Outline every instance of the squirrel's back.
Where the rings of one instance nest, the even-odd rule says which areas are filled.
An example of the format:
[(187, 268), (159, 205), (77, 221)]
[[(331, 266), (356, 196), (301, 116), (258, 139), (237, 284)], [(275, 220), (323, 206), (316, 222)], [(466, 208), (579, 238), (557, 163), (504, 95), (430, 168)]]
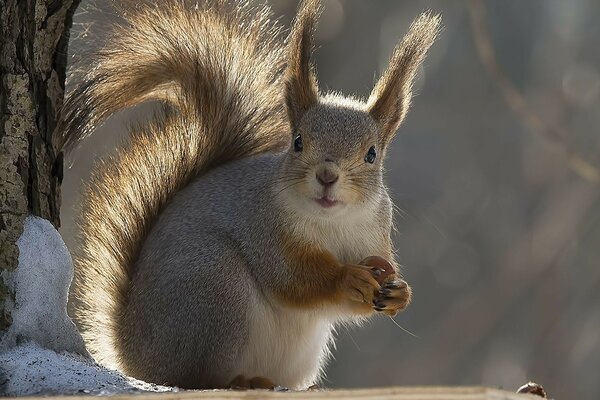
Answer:
[(115, 345), (118, 321), (126, 301), (134, 265), (145, 237), (167, 202), (194, 178), (217, 166), (233, 160), (280, 148), (288, 142), (288, 126), (280, 88), (284, 61), (282, 44), (277, 39), (280, 30), (270, 21), (268, 9), (250, 7), (244, 1), (228, 2), (217, 0), (202, 4), (180, 1), (167, 1), (121, 11), (125, 18), (111, 33), (104, 46), (85, 63), (93, 68), (82, 67), (75, 87), (66, 100), (60, 147), (67, 151), (114, 112), (147, 100), (158, 99), (169, 103), (146, 124), (135, 127), (117, 155), (107, 159), (97, 166), (86, 189), (79, 218), (79, 247), (77, 252), (74, 291), (77, 301), (74, 312), (91, 353), (104, 364), (119, 368), (120, 358)]

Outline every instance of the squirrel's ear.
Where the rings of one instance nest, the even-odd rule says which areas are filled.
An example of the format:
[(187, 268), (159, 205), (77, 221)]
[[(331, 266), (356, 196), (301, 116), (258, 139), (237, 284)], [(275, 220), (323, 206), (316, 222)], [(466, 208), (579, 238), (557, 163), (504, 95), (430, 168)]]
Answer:
[(318, 102), (318, 87), (316, 77), (310, 62), (313, 38), (317, 19), (320, 13), (320, 4), (318, 0), (304, 0), (300, 6), (290, 34), (288, 38), (288, 44), (287, 65), (285, 75), (285, 98), (289, 117), (292, 128), (295, 128), (306, 111)]
[(441, 19), (439, 15), (433, 16), (429, 13), (424, 13), (412, 23), (409, 31), (395, 49), (386, 71), (378, 81), (369, 97), (367, 105), (369, 112), (379, 125), (385, 142), (390, 142), (404, 118), (410, 105), (412, 84), (418, 68), (438, 33)]

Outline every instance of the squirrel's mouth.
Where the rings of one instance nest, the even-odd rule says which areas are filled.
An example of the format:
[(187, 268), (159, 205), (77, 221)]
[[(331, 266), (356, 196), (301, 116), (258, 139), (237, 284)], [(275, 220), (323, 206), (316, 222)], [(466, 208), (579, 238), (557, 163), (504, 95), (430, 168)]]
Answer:
[(321, 206), (325, 208), (331, 208), (339, 204), (341, 202), (328, 196), (324, 196), (320, 198), (315, 198), (315, 201)]

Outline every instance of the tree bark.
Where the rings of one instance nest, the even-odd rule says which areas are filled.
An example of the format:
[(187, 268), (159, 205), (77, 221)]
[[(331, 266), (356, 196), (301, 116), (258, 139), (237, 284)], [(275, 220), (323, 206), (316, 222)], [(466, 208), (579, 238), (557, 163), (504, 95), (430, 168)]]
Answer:
[[(79, 0), (0, 0), (0, 273), (16, 268), (18, 260), (18, 250), (16, 242), (22, 232), (24, 218), (30, 213), (44, 218), (59, 226), (60, 186), (62, 179), (62, 155), (54, 150), (52, 137), (63, 100), (69, 33), (72, 17)], [(14, 300), (14, 294), (0, 278), (0, 332), (10, 325), (11, 317), (5, 305)]]

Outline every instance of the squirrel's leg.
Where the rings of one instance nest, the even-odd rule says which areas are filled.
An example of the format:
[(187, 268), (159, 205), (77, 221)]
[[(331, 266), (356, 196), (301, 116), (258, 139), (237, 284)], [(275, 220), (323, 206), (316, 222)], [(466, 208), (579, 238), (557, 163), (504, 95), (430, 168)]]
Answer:
[(285, 271), (285, 284), (272, 285), (275, 294), (285, 303), (291, 306), (302, 308), (311, 308), (326, 304), (341, 304), (349, 307), (353, 314), (369, 314), (373, 312), (375, 307), (374, 303), (381, 288), (375, 277), (374, 267), (370, 266), (340, 263), (333, 255), (328, 252), (314, 249), (314, 247), (295, 244), (291, 246), (283, 246), (287, 262), (287, 271)]
[[(247, 342), (253, 308), (247, 300), (255, 294), (253, 287), (247, 283), (253, 280), (247, 272), (246, 263), (236, 245), (225, 236), (213, 231), (208, 234), (199, 233), (182, 249), (181, 241), (173, 240), (164, 240), (160, 235), (155, 238), (164, 242), (161, 252), (152, 251), (140, 257), (130, 292), (126, 310), (121, 321), (121, 353), (127, 373), (150, 382), (164, 382), (172, 385), (191, 389), (225, 387), (238, 373), (259, 374), (240, 363), (239, 356), (245, 351), (252, 351), (252, 343)], [(157, 244), (150, 242), (148, 249), (157, 248)]]
[[(379, 311), (383, 312), (388, 315), (395, 315), (407, 306), (411, 297), (411, 290), (407, 283), (399, 277), (397, 266), (394, 266), (394, 272), (381, 281), (377, 280), (377, 265), (342, 264), (329, 252), (314, 249), (309, 246), (296, 245), (283, 247), (291, 271), (287, 285), (280, 286), (276, 292), (283, 301), (290, 305), (303, 308), (315, 307), (325, 303), (342, 304), (348, 306), (352, 313), (364, 315)], [(388, 255), (392, 259), (391, 250)]]

